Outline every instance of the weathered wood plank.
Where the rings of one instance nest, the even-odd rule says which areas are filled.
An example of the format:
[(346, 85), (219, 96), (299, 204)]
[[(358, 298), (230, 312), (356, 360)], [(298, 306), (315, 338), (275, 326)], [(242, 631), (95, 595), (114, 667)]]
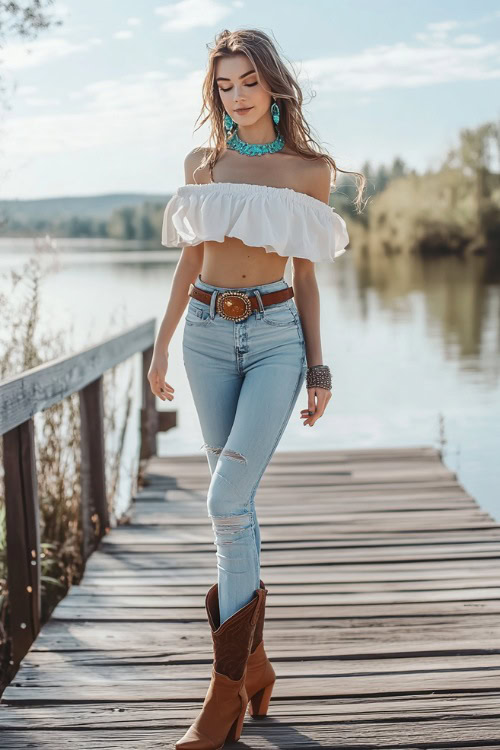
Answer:
[[(488, 589), (500, 588), (500, 576), (490, 575), (490, 577), (482, 576), (471, 577), (466, 581), (459, 579), (444, 578), (437, 580), (381, 581), (375, 580), (369, 583), (344, 581), (320, 583), (312, 582), (305, 584), (273, 584), (273, 598), (277, 601), (282, 594), (308, 597), (314, 594), (369, 592), (401, 592), (432, 592), (438, 590), (448, 593), (455, 589), (474, 592), (477, 588)], [(120, 579), (116, 580), (106, 579), (93, 579), (73, 586), (67, 596), (74, 598), (93, 596), (122, 596), (120, 589), (126, 588), (125, 595), (130, 596), (183, 596), (196, 597), (197, 605), (200, 606), (200, 598), (206, 594), (206, 587), (194, 582), (190, 584), (182, 580), (176, 585), (158, 580), (156, 586), (152, 580), (148, 585), (138, 583), (136, 579)]]
[[(116, 663), (100, 658), (87, 665), (80, 660), (74, 664), (78, 669), (67, 670), (67, 656), (60, 654), (58, 663), (49, 665), (37, 659), (22, 665), (14, 680), (16, 688), (48, 688), (77, 689), (84, 686), (95, 686), (96, 676), (105, 672), (107, 684), (112, 688), (129, 684), (132, 689), (135, 684), (148, 683), (148, 689), (154, 689), (154, 684), (158, 679), (159, 669), (163, 667), (164, 682), (195, 680), (206, 681), (207, 665), (211, 660), (198, 652), (199, 661), (193, 662), (194, 653), (182, 663), (172, 657), (133, 662), (125, 656), (124, 662)], [(374, 675), (386, 675), (410, 674), (414, 672), (416, 653), (409, 657), (373, 658), (369, 659), (332, 656), (293, 656), (287, 660), (281, 653), (279, 658), (271, 654), (270, 658), (279, 670), (280, 677), (300, 678), (305, 680), (319, 678), (340, 680), (370, 673)], [(418, 657), (418, 675), (426, 674), (431, 684), (437, 673), (448, 672), (453, 679), (464, 670), (468, 675), (488, 669), (487, 680), (498, 679), (500, 672), (500, 653), (479, 655), (438, 655), (426, 656), (420, 653)], [(409, 685), (413, 683), (413, 677), (407, 681)]]
[[(310, 675), (297, 672), (286, 674), (284, 665), (279, 663), (279, 675), (272, 696), (274, 701), (282, 699), (348, 696), (405, 696), (436, 691), (495, 691), (500, 694), (500, 669), (443, 670), (439, 671), (413, 668), (405, 673), (391, 673), (371, 671), (367, 674), (343, 674), (333, 671), (331, 675), (317, 674), (316, 664), (310, 666)], [(156, 668), (156, 678), (143, 679), (139, 676), (130, 681), (125, 680), (126, 670), (120, 667), (118, 675), (109, 667), (101, 673), (95, 668), (88, 680), (69, 684), (36, 684), (33, 680), (25, 684), (16, 677), (10, 687), (6, 702), (62, 702), (115, 701), (118, 693), (123, 701), (150, 701), (189, 700), (202, 702), (210, 681), (209, 677), (199, 678), (189, 676), (189, 669), (178, 676), (171, 667), (168, 675)], [(210, 664), (205, 664), (205, 673), (210, 671)]]
[[(456, 543), (467, 544), (471, 542), (500, 541), (500, 525), (489, 527), (480, 526), (474, 529), (451, 528), (440, 532), (433, 527), (405, 531), (398, 528), (381, 526), (380, 530), (373, 528), (355, 529), (341, 528), (336, 524), (304, 524), (300, 527), (290, 526), (270, 526), (265, 532), (265, 542), (269, 548), (274, 544), (320, 542), (326, 540), (334, 542), (339, 546), (347, 546), (361, 542), (366, 547), (405, 542), (409, 544), (437, 542), (447, 544), (452, 541)], [(155, 526), (143, 527), (123, 527), (104, 539), (100, 547), (102, 551), (119, 547), (128, 548), (147, 544), (160, 546), (165, 543), (200, 544), (213, 544), (213, 532), (207, 519), (207, 523), (196, 526), (171, 525), (166, 528), (159, 528)]]
[[(372, 654), (379, 644), (386, 651), (397, 648), (398, 653), (412, 644), (428, 649), (439, 647), (449, 650), (461, 648), (464, 642), (470, 649), (470, 638), (474, 635), (479, 646), (489, 641), (493, 649), (497, 647), (500, 634), (500, 618), (496, 615), (467, 614), (454, 616), (398, 617), (359, 619), (350, 618), (322, 621), (311, 620), (305, 617), (291, 621), (273, 619), (266, 623), (266, 641), (272, 653), (277, 649), (296, 648), (298, 653), (308, 653), (308, 648), (327, 647), (330, 653), (358, 653), (365, 653), (364, 646), (368, 645)], [(210, 654), (211, 638), (205, 622), (169, 623), (167, 628), (163, 622), (145, 621), (139, 630), (135, 621), (114, 621), (111, 627), (108, 621), (51, 621), (43, 627), (31, 651), (49, 650), (77, 652), (90, 649), (116, 650), (125, 649), (145, 649), (145, 642), (152, 650), (204, 650)]]
[[(491, 600), (438, 602), (404, 603), (371, 604), (368, 611), (365, 604), (333, 605), (298, 607), (275, 606), (266, 611), (266, 619), (291, 621), (295, 619), (309, 618), (317, 621), (333, 620), (337, 618), (386, 617), (421, 615), (422, 616), (439, 615), (444, 617), (473, 612), (480, 614), (500, 614), (500, 600)], [(201, 609), (175, 607), (157, 608), (124, 608), (110, 606), (107, 610), (89, 606), (84, 612), (73, 608), (63, 608), (59, 606), (53, 612), (52, 619), (63, 621), (80, 620), (84, 621), (99, 620), (110, 622), (124, 620), (140, 622), (155, 620), (164, 622), (193, 621), (206, 622), (206, 613)]]
[[(329, 643), (327, 634), (324, 642), (316, 643), (313, 635), (306, 654), (298, 652), (294, 643), (289, 640), (285, 643), (278, 638), (278, 631), (271, 629), (266, 640), (266, 649), (271, 659), (277, 663), (284, 661), (310, 661), (318, 658), (349, 662), (353, 660), (368, 659), (389, 659), (426, 656), (447, 657), (485, 655), (496, 655), (500, 653), (500, 629), (496, 636), (485, 638), (482, 630), (477, 640), (469, 640), (456, 636), (452, 642), (435, 640), (428, 636), (420, 642), (407, 640), (400, 643), (387, 644), (377, 640), (378, 633), (372, 641), (358, 637), (355, 641), (344, 638), (334, 639), (333, 633)], [(70, 659), (76, 670), (81, 665), (117, 666), (133, 664), (183, 664), (206, 663), (210, 660), (205, 648), (199, 648), (196, 644), (185, 646), (179, 641), (176, 651), (170, 648), (166, 651), (161, 642), (156, 650), (151, 646), (148, 650), (119, 648), (107, 650), (89, 649), (75, 649)], [(49, 650), (33, 649), (25, 658), (20, 668), (19, 674), (25, 674), (24, 669), (43, 669), (50, 667), (67, 669), (68, 655), (61, 649), (54, 648)]]
[[(498, 737), (500, 733), (500, 718), (484, 716), (479, 723), (476, 716), (469, 718), (454, 717), (452, 722), (444, 719), (420, 721), (366, 722), (322, 722), (301, 724), (300, 720), (292, 721), (287, 725), (278, 720), (253, 720), (246, 718), (240, 743), (253, 750), (275, 750), (283, 747), (291, 750), (309, 748), (384, 748), (395, 747), (403, 749), (424, 748), (428, 750), (448, 750), (459, 747), (463, 750), (498, 748)], [(146, 748), (150, 750), (172, 748), (196, 714), (194, 710), (192, 715), (184, 721), (149, 729), (139, 728), (106, 730), (101, 728), (82, 731), (37, 730), (30, 733), (30, 739), (38, 750), (74, 750), (75, 746), (82, 750), (114, 750), (118, 747), (131, 749)], [(25, 750), (27, 740), (24, 731), (4, 731), (2, 738), (4, 750)], [(227, 748), (238, 747), (238, 743), (228, 743)], [(447, 737), (443, 743), (444, 730)]]
[[(432, 511), (419, 508), (417, 512), (405, 512), (405, 518), (398, 518), (390, 516), (390, 511), (383, 511), (384, 514), (359, 511), (359, 517), (355, 515), (339, 514), (338, 523), (340, 529), (344, 523), (349, 527), (364, 529), (371, 522), (385, 529), (385, 524), (395, 524), (394, 528), (398, 528), (398, 523), (402, 524), (401, 529), (435, 528), (441, 526), (445, 526), (448, 520), (452, 523), (460, 524), (459, 528), (470, 528), (470, 523), (474, 526), (484, 522), (484, 526), (496, 528), (496, 524), (482, 512), (469, 510), (459, 511), (454, 508), (448, 508), (441, 511)], [(262, 513), (259, 509), (259, 521), (262, 514), (262, 527), (273, 526), (285, 527), (310, 523), (323, 524), (332, 522), (332, 517), (337, 517), (334, 507), (328, 511), (324, 509), (317, 513), (302, 509), (288, 516), (285, 523), (282, 517), (274, 513)], [(191, 516), (188, 512), (176, 514), (172, 510), (169, 516), (172, 525), (199, 526), (204, 518), (209, 521), (205, 508), (192, 510)], [(162, 519), (164, 525), (167, 525), (165, 519), (165, 507), (159, 511), (157, 506), (148, 516), (148, 526), (157, 523), (149, 516), (162, 513), (158, 517)]]
[(0, 385), (0, 425), (2, 434), (25, 422), (38, 412), (46, 409), (75, 392), (80, 391), (108, 370), (132, 356), (152, 345), (155, 335), (155, 320), (151, 319), (139, 325), (135, 325), (121, 334), (73, 355), (64, 355), (52, 361), (34, 367), (29, 370), (2, 381)]
[[(479, 718), (498, 714), (499, 693), (465, 693), (453, 694), (442, 692), (424, 696), (405, 696), (396, 700), (390, 697), (369, 696), (362, 700), (343, 697), (293, 700), (281, 699), (275, 702), (275, 719), (281, 724), (294, 725), (299, 718), (301, 725), (327, 722), (366, 722), (395, 721), (403, 719), (447, 721), (461, 714)], [(14, 729), (46, 729), (51, 727), (65, 730), (86, 728), (91, 729), (169, 728), (176, 722), (190, 722), (199, 709), (199, 701), (151, 702), (146, 700), (142, 702), (105, 702), (47, 705), (39, 704), (10, 706), (5, 718), (0, 705), (0, 726), (3, 730)], [(264, 727), (276, 725), (270, 717), (264, 721)]]
[[(276, 594), (268, 609), (299, 607), (318, 608), (325, 605), (336, 606), (347, 604), (358, 605), (365, 604), (439, 602), (463, 602), (491, 600), (500, 601), (500, 587), (461, 590), (459, 589), (431, 591), (380, 591), (313, 594), (300, 593), (294, 594)], [(171, 595), (165, 596), (158, 592), (154, 592), (149, 596), (138, 593), (132, 596), (128, 593), (120, 595), (116, 593), (92, 594), (66, 597), (58, 606), (58, 612), (69, 614), (73, 611), (87, 610), (128, 609), (151, 609), (168, 610), (192, 608), (204, 616), (203, 595)]]
[[(477, 544), (472, 543), (465, 545), (452, 545), (435, 548), (431, 545), (422, 545), (414, 547), (396, 546), (389, 548), (378, 548), (368, 551), (362, 549), (305, 549), (299, 552), (303, 566), (322, 564), (330, 564), (336, 566), (343, 564), (356, 565), (366, 563), (370, 560), (380, 563), (392, 564), (393, 562), (408, 563), (423, 561), (437, 563), (454, 561), (479, 560), (489, 560), (494, 564), (500, 560), (500, 547), (499, 543)], [(103, 573), (107, 571), (113, 572), (130, 568), (147, 570), (191, 568), (207, 567), (213, 570), (215, 557), (213, 550), (190, 550), (187, 554), (174, 552), (164, 553), (147, 551), (135, 554), (130, 551), (113, 553), (107, 553), (99, 568)], [(293, 550), (274, 550), (267, 555), (264, 548), (261, 557), (261, 569), (281, 565), (296, 565), (298, 553)], [(96, 571), (96, 564), (91, 564), (91, 570)]]

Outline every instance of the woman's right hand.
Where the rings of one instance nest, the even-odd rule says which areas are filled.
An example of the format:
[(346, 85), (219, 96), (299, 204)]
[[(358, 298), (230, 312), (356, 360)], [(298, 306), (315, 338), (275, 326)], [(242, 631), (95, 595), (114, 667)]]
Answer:
[(165, 378), (168, 366), (168, 351), (164, 354), (154, 352), (150, 368), (147, 376), (152, 392), (163, 401), (167, 400), (173, 400), (174, 396), (173, 397), (174, 388), (165, 381)]

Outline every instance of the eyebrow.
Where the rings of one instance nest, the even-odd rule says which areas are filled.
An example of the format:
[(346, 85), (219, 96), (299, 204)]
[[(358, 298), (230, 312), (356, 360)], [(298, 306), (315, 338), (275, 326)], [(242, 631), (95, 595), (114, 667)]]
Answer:
[[(253, 69), (252, 69), (239, 76), (240, 80), (241, 79), (252, 73), (253, 73), (257, 72)], [(220, 76), (216, 78), (216, 81), (224, 80), (225, 81), (229, 81), (232, 79), (221, 77)]]

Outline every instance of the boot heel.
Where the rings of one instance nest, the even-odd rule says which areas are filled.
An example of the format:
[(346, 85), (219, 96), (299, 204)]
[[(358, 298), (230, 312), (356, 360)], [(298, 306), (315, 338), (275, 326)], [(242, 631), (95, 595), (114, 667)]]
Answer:
[(245, 715), (246, 709), (245, 705), (240, 712), (240, 713), (233, 723), (226, 737), (225, 742), (235, 741), (239, 740), (242, 731)]
[(250, 700), (249, 707), (248, 706), (249, 714), (253, 717), (267, 715), (270, 700), (274, 685), (274, 681), (254, 694)]

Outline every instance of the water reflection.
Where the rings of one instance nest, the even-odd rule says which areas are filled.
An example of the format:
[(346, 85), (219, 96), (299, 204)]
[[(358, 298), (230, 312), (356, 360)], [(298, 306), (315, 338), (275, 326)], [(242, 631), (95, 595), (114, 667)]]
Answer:
[(425, 259), (414, 256), (382, 256), (368, 257), (354, 257), (357, 287), (364, 316), (368, 313), (366, 299), (374, 288), (377, 292), (381, 305), (400, 316), (411, 314), (410, 295), (423, 295), (428, 322), (434, 336), (438, 331), (441, 338), (444, 355), (461, 361), (464, 367), (490, 371), (493, 378), (498, 378), (500, 345), (498, 330), (499, 312), (499, 290), (500, 274), (497, 269), (492, 269), (484, 257), (476, 256), (465, 258), (453, 257)]

